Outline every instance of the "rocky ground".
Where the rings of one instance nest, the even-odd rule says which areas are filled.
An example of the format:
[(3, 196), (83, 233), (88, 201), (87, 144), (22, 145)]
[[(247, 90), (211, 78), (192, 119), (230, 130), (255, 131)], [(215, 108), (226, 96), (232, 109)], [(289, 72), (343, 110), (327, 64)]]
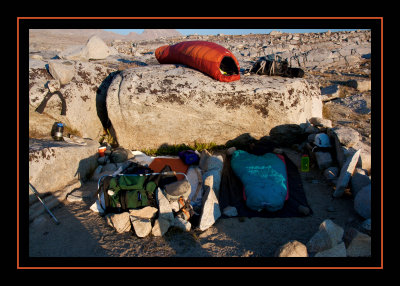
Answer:
[[(36, 257), (273, 257), (279, 248), (289, 241), (296, 240), (306, 245), (318, 230), (322, 222), (329, 219), (346, 231), (352, 227), (369, 236), (371, 230), (362, 226), (365, 219), (354, 210), (354, 197), (348, 189), (341, 198), (332, 198), (334, 188), (315, 165), (308, 173), (301, 173), (303, 185), (308, 202), (313, 211), (313, 215), (295, 218), (249, 218), (237, 217), (220, 219), (211, 227), (205, 231), (192, 230), (187, 232), (172, 228), (162, 237), (148, 236), (140, 239), (132, 233), (118, 234), (109, 226), (103, 218), (89, 209), (94, 200), (89, 198), (73, 202), (66, 200), (52, 210), (62, 224), (56, 226), (47, 215), (40, 216), (29, 224), (29, 256)], [(154, 49), (162, 44), (171, 43), (184, 39), (199, 39), (217, 42), (231, 50), (237, 57), (241, 66), (241, 72), (250, 67), (258, 57), (271, 53), (280, 53), (290, 59), (296, 60), (305, 71), (305, 79), (318, 83), (321, 88), (337, 85), (339, 90), (335, 99), (324, 101), (323, 118), (331, 120), (333, 126), (348, 126), (358, 131), (364, 144), (371, 146), (371, 90), (360, 90), (347, 84), (351, 80), (370, 80), (371, 70), (370, 31), (349, 32), (314, 34), (285, 34), (229, 36), (196, 36), (151, 40), (136, 42), (113, 41), (110, 45), (126, 58), (122, 61), (103, 61), (104, 66), (114, 69), (123, 69), (158, 63), (152, 53)], [(30, 47), (30, 56), (39, 60), (54, 58), (63, 47), (53, 50), (47, 45), (45, 50), (40, 42), (31, 42)], [(285, 148), (284, 151), (299, 168), (301, 153), (295, 148)], [(78, 190), (87, 193), (93, 193), (96, 188), (96, 182), (90, 180)], [(317, 60), (317, 54), (312, 54), (317, 44), (320, 49), (331, 51), (324, 57)], [(339, 43), (346, 43), (346, 49), (341, 49)]]

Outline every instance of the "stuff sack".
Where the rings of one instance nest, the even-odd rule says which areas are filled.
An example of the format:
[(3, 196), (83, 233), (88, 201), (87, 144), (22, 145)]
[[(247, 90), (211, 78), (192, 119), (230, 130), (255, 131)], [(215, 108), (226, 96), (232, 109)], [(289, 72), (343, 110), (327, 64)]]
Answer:
[(186, 41), (171, 45), (165, 45), (156, 49), (155, 56), (160, 64), (183, 64), (196, 69), (207, 74), (213, 78), (222, 82), (229, 82), (239, 80), (240, 78), (239, 69), (240, 71), (239, 63), (231, 51), (215, 43), (204, 41)]
[(157, 187), (157, 185), (154, 181), (148, 180), (149, 176), (131, 175), (118, 175), (114, 177), (110, 176), (104, 177), (99, 185), (98, 194), (104, 193), (104, 205), (100, 205), (106, 212), (119, 213), (129, 210), (149, 206), (156, 206), (154, 191)]
[(265, 210), (272, 212), (280, 210), (283, 206), (287, 195), (287, 175), (285, 163), (274, 153), (267, 153), (261, 156), (250, 154), (242, 150), (238, 150), (233, 153), (231, 161), (231, 166), (236, 176), (240, 179), (244, 186), (246, 198), (246, 205), (251, 209), (257, 211)]
[(195, 151), (191, 150), (186, 150), (178, 153), (178, 155), (183, 162), (187, 165), (199, 164), (200, 158), (198, 154)]
[(265, 57), (261, 57), (253, 66), (250, 70), (250, 73), (253, 73), (261, 75), (277, 76), (288, 77), (292, 78), (295, 77), (302, 78), (304, 75), (304, 71), (299, 68), (294, 68), (290, 67), (288, 61), (281, 59), (278, 55), (278, 58), (269, 56)]
[(178, 200), (181, 196), (185, 200), (187, 200), (191, 192), (191, 187), (190, 182), (186, 179), (182, 180), (181, 180), (165, 185), (165, 191), (167, 199), (170, 201)]

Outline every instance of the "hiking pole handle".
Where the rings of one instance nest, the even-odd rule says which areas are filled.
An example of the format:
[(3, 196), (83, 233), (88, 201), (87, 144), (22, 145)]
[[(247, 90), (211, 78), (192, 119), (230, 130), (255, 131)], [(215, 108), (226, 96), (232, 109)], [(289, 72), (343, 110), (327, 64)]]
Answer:
[(57, 219), (44, 203), (41, 198), (40, 198), (38, 193), (37, 191), (29, 181), (29, 186), (32, 191), (38, 199), (42, 204), (46, 210), (54, 220), (57, 225), (60, 223)]

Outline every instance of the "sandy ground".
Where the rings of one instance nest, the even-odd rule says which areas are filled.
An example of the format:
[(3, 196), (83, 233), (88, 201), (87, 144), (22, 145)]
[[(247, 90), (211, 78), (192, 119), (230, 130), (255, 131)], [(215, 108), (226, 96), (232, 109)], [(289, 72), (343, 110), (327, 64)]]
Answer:
[[(52, 211), (60, 222), (57, 226), (47, 214), (42, 215), (29, 224), (29, 257), (36, 257), (273, 257), (276, 250), (290, 240), (297, 240), (306, 244), (318, 228), (322, 221), (329, 218), (344, 228), (351, 226), (356, 227), (364, 220), (353, 210), (353, 198), (351, 194), (346, 192), (342, 198), (332, 198), (333, 188), (324, 178), (319, 170), (313, 169), (308, 173), (301, 173), (303, 185), (309, 204), (313, 211), (313, 215), (305, 217), (287, 218), (221, 218), (211, 227), (205, 231), (193, 230), (186, 232), (171, 227), (163, 237), (155, 237), (151, 235), (144, 238), (139, 238), (132, 232), (118, 235), (106, 222), (104, 218), (89, 209), (94, 199), (77, 202), (71, 202), (65, 201)], [(289, 149), (283, 149), (295, 164), (299, 165), (301, 154)], [(89, 182), (81, 188), (87, 192), (96, 192), (97, 183)]]

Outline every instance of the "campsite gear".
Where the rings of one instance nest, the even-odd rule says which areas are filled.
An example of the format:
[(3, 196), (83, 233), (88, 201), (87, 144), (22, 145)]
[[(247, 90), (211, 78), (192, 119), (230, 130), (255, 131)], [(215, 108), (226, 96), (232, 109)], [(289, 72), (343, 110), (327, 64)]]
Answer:
[(30, 188), (37, 198), (42, 204), (46, 210), (53, 219), (57, 225), (60, 223), (57, 219), (44, 203), (39, 196), (39, 193), (37, 191), (29, 181), (29, 186)]
[(304, 72), (302, 69), (289, 67), (287, 59), (283, 60), (280, 56), (274, 55), (269, 55), (265, 57), (261, 57), (252, 67), (249, 72), (261, 75), (277, 76), (288, 77), (300, 77), (300, 78), (304, 76)]
[(304, 172), (309, 172), (309, 156), (305, 154), (301, 157), (301, 171)]
[(330, 140), (328, 135), (324, 133), (319, 133), (318, 135), (317, 133), (314, 139), (314, 144), (319, 147), (324, 148), (326, 148), (331, 147)]
[[(101, 193), (104, 193), (104, 205), (100, 206), (107, 212), (118, 213), (133, 209), (149, 206), (156, 206), (155, 197), (155, 191), (160, 181), (160, 176), (175, 176), (178, 174), (173, 171), (166, 171), (168, 172), (156, 173), (128, 174), (119, 174), (115, 176), (105, 175), (99, 179), (96, 194), (100, 200)], [(183, 172), (179, 174), (186, 176)]]
[(185, 151), (180, 151), (178, 155), (185, 164), (189, 165), (198, 164), (200, 160), (200, 158), (198, 154), (195, 151), (191, 150), (187, 150)]
[(179, 211), (175, 213), (175, 216), (179, 217), (186, 221), (190, 221), (189, 220), (195, 213), (192, 206), (191, 205), (189, 200), (185, 200), (182, 196), (178, 198), (179, 207)]
[[(309, 214), (310, 216), (313, 212), (309, 205), (305, 194), (301, 177), (297, 164), (295, 164), (283, 151), (282, 155), (285, 159), (288, 181), (288, 188), (290, 195), (287, 201), (285, 201), (283, 208), (275, 212), (271, 212), (264, 210), (260, 212), (251, 209), (246, 206), (246, 203), (243, 199), (243, 184), (239, 178), (234, 173), (230, 164), (231, 156), (226, 156), (224, 162), (224, 166), (222, 174), (220, 191), (218, 199), (220, 208), (222, 210), (228, 206), (234, 206), (238, 213), (238, 217), (253, 217), (276, 218), (283, 218), (304, 216), (298, 212), (299, 205), (307, 206), (310, 210)], [(274, 149), (281, 147), (275, 142), (264, 138), (261, 140), (255, 140), (251, 142), (253, 144), (245, 144), (240, 148), (251, 154), (259, 156), (273, 152)]]
[(51, 134), (54, 140), (59, 141), (63, 141), (63, 138), (64, 124), (60, 122), (55, 122), (52, 127)]
[(186, 41), (171, 45), (165, 45), (156, 49), (155, 56), (160, 64), (183, 64), (205, 73), (217, 80), (223, 82), (229, 82), (239, 80), (240, 76), (239, 72), (240, 70), (239, 63), (231, 51), (215, 43), (204, 41)]
[(102, 146), (98, 148), (98, 152), (100, 157), (104, 157), (105, 156), (105, 152), (107, 148), (106, 146)]
[(231, 161), (231, 165), (234, 172), (241, 180), (245, 188), (246, 204), (250, 209), (258, 211), (265, 209), (268, 211), (273, 212), (281, 209), (283, 206), (287, 196), (288, 190), (286, 167), (284, 162), (275, 153), (267, 153), (261, 156), (250, 154), (242, 150), (238, 150), (233, 153)]

